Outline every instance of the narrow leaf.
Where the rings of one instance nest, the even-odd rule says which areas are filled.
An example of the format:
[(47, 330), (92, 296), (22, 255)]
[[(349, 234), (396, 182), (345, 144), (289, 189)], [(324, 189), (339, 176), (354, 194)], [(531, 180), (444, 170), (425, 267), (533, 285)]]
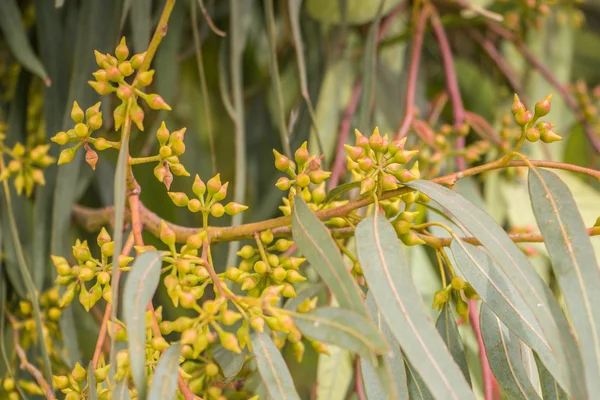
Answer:
[(511, 334), (508, 329), (485, 304), (482, 304), (480, 312), (480, 321), (482, 336), (488, 361), (492, 372), (502, 388), (511, 399), (540, 399), (540, 398), (530, 381), (521, 359), (519, 340), (515, 335)]
[(555, 355), (561, 374), (556, 376), (564, 387), (569, 389), (570, 394), (576, 398), (586, 398), (586, 387), (580, 352), (563, 313), (557, 301), (548, 287), (529, 262), (526, 256), (511, 240), (505, 231), (486, 213), (478, 208), (458, 194), (444, 187), (428, 181), (416, 180), (406, 185), (425, 194), (447, 209), (452, 216), (480, 241), (495, 262), (497, 267), (503, 270), (506, 275), (517, 289), (536, 318), (549, 344)]
[(301, 251), (331, 290), (341, 308), (355, 311), (366, 318), (367, 314), (362, 298), (362, 294), (352, 276), (344, 263), (340, 253), (329, 231), (325, 226), (313, 213), (300, 196), (295, 196), (294, 201), (292, 223), (292, 232), (295, 241)]
[(408, 359), (434, 396), (441, 398), (456, 399), (473, 399), (474, 395), (460, 370), (452, 358), (432, 322), (428, 317), (424, 306), (410, 275), (410, 271), (405, 262), (399, 242), (393, 227), (384, 217), (377, 215), (368, 217), (359, 224), (355, 234), (359, 259), (366, 279), (375, 300), (385, 320)]
[(33, 50), (29, 41), (24, 27), (22, 23), (22, 17), (16, 0), (2, 0), (0, 3), (0, 31), (2, 32), (8, 46), (15, 57), (27, 70), (36, 75), (46, 82), (46, 86), (50, 86), (50, 82), (45, 69), (41, 62)]
[(309, 313), (298, 313), (292, 314), (297, 326), (300, 331), (311, 338), (341, 347), (357, 353), (363, 357), (371, 358), (371, 351), (380, 354), (388, 350), (388, 346), (383, 337), (374, 325), (364, 317), (352, 311), (333, 307), (319, 308)]
[(436, 322), (436, 328), (444, 341), (455, 361), (462, 371), (465, 378), (470, 386), (471, 384), (470, 375), (467, 364), (463, 342), (458, 330), (456, 322), (450, 308), (449, 303), (446, 303), (443, 308)]
[(435, 400), (435, 399), (425, 384), (422, 379), (408, 360), (405, 360), (406, 373), (407, 377), (407, 383), (409, 398), (412, 400)]
[(115, 387), (114, 390), (113, 395), (116, 400), (129, 400), (130, 398), (129, 390), (128, 385), (127, 379), (122, 379), (124, 380), (119, 381)]
[(290, 373), (281, 354), (267, 334), (260, 332), (256, 332), (251, 335), (251, 341), (256, 359), (259, 372), (266, 387), (270, 395), (273, 400), (291, 400), (300, 399), (295, 387)]
[(245, 352), (237, 353), (227, 350), (220, 345), (217, 345), (212, 351), (212, 356), (221, 369), (222, 372), (225, 379), (230, 379), (234, 377), (239, 373), (243, 366), (246, 356)]
[(88, 400), (97, 400), (98, 398), (96, 378), (94, 372), (94, 368), (92, 362), (90, 362), (88, 366), (87, 374), (88, 396)]
[(332, 201), (336, 199), (345, 193), (353, 189), (358, 188), (359, 188), (361, 183), (360, 181), (355, 181), (357, 182), (353, 182), (345, 183), (336, 187), (328, 193), (324, 202), (327, 203)]
[(544, 400), (568, 400), (569, 398), (567, 395), (545, 366), (541, 361), (539, 357), (534, 353), (536, 364), (539, 372), (540, 382), (542, 394)]
[(541, 169), (529, 169), (529, 190), (534, 214), (544, 238), (544, 242), (549, 254), (553, 270), (561, 289), (582, 349), (582, 355), (588, 393), (600, 393), (600, 321), (600, 271), (590, 239), (574, 198), (566, 184), (552, 172)]
[(316, 400), (345, 400), (348, 389), (353, 378), (354, 371), (351, 353), (337, 346), (331, 346), (328, 348), (330, 355), (319, 354), (317, 373), (317, 379)]
[(166, 350), (161, 356), (159, 360), (152, 380), (152, 384), (149, 390), (148, 399), (151, 400), (159, 400), (172, 399), (176, 397), (177, 383), (179, 368), (179, 361), (181, 353), (181, 344), (175, 344), (166, 349)]
[(147, 0), (133, 0), (131, 3), (131, 12), (129, 15), (132, 32), (133, 50), (137, 53), (141, 53), (146, 50), (150, 41), (151, 27), (151, 20), (152, 2)]
[(123, 295), (123, 315), (127, 330), (129, 351), (132, 376), (140, 398), (145, 398), (146, 392), (146, 370), (145, 366), (146, 358), (145, 354), (146, 336), (146, 309), (154, 294), (159, 284), (162, 259), (161, 255), (157, 252), (148, 252), (140, 255), (135, 261), (125, 283)]

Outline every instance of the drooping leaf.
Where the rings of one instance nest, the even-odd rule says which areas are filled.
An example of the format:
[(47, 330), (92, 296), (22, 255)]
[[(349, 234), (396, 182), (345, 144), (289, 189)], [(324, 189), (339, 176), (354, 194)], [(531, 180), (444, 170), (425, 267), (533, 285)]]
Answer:
[(478, 208), (458, 194), (432, 182), (417, 180), (406, 185), (421, 192), (447, 209), (452, 216), (472, 235), (480, 241), (495, 262), (497, 267), (503, 270), (506, 275), (517, 289), (536, 318), (543, 333), (555, 355), (561, 374), (556, 377), (563, 386), (569, 388), (569, 392), (576, 398), (585, 398), (586, 389), (580, 351), (571, 332), (566, 319), (557, 301), (548, 287), (532, 267), (524, 253), (514, 244), (506, 232), (486, 213)]
[(352, 381), (354, 371), (351, 353), (337, 346), (328, 346), (329, 355), (321, 354), (319, 356), (317, 374), (317, 383), (316, 396), (317, 400), (345, 400), (349, 386)]
[(172, 345), (161, 355), (159, 360), (152, 380), (152, 384), (149, 390), (148, 397), (149, 400), (162, 400), (175, 398), (176, 394), (179, 369), (179, 360), (181, 353), (181, 346), (179, 343)]
[(386, 398), (408, 400), (408, 394), (405, 365), (402, 354), (395, 338), (388, 327), (376, 305), (371, 292), (367, 294), (366, 304), (369, 314), (373, 321), (386, 338), (390, 347), (390, 351), (385, 353), (383, 356), (379, 356), (377, 366), (375, 366), (368, 360), (361, 358), (360, 362), (363, 382), (365, 387), (365, 391), (368, 399), (382, 399)]
[(411, 400), (435, 400), (435, 397), (431, 393), (423, 381), (409, 361), (405, 360), (408, 393)]
[(541, 399), (532, 385), (527, 375), (521, 359), (519, 340), (515, 335), (511, 333), (508, 329), (485, 304), (482, 304), (480, 312), (480, 325), (486, 353), (491, 370), (499, 384), (511, 399)]
[(600, 392), (600, 324), (600, 310), (597, 305), (600, 304), (600, 271), (589, 236), (574, 199), (568, 187), (552, 172), (541, 169), (529, 169), (529, 188), (533, 210), (550, 257), (553, 270), (563, 294), (582, 348), (582, 355), (588, 392), (593, 393)]
[(220, 345), (217, 345), (212, 352), (212, 356), (221, 369), (222, 372), (225, 379), (230, 379), (236, 376), (243, 367), (246, 356), (245, 352), (237, 353), (227, 350)]
[(371, 358), (373, 352), (380, 354), (388, 350), (388, 346), (383, 337), (374, 325), (366, 318), (352, 311), (344, 309), (332, 307), (319, 308), (309, 313), (298, 313), (292, 315), (299, 330), (306, 335), (314, 339), (344, 348), (357, 353), (363, 357), (367, 358)]
[(332, 190), (328, 192), (327, 197), (326, 195), (325, 203), (330, 202), (336, 199), (345, 193), (349, 191), (360, 187), (361, 182), (359, 181), (355, 181), (357, 182), (350, 182), (339, 185)]
[(440, 398), (461, 399), (475, 398), (465, 378), (448, 351), (432, 322), (427, 316), (425, 308), (413, 283), (396, 234), (390, 222), (382, 216), (376, 215), (367, 217), (358, 226), (355, 233), (359, 260), (372, 294), (384, 318), (407, 358), (426, 384), (433, 395)]
[(146, 396), (146, 371), (145, 367), (146, 357), (145, 353), (146, 337), (146, 309), (154, 294), (159, 284), (162, 261), (161, 255), (157, 252), (146, 252), (137, 257), (127, 278), (123, 294), (123, 315), (127, 330), (129, 354), (133, 380), (141, 398)]
[(325, 226), (314, 214), (300, 197), (296, 195), (294, 202), (292, 220), (292, 232), (296, 243), (301, 251), (331, 290), (341, 308), (355, 311), (366, 318), (367, 314), (362, 298), (362, 294), (344, 263), (339, 251), (329, 231)]
[(456, 321), (453, 316), (448, 302), (446, 303), (443, 308), (436, 322), (436, 327), (441, 336), (457, 364), (461, 369), (466, 380), (471, 386), (471, 381), (466, 359), (464, 346), (457, 327)]
[(538, 356), (534, 353), (535, 360), (539, 373), (540, 383), (542, 394), (544, 400), (568, 400), (569, 398), (564, 391), (556, 381), (552, 375), (545, 366)]
[(283, 358), (271, 339), (267, 334), (260, 332), (254, 332), (251, 336), (251, 341), (259, 372), (271, 398), (275, 400), (299, 400), (300, 398), (297, 393), (291, 376)]
[(47, 75), (45, 68), (33, 50), (31, 45), (28, 40), (26, 31), (22, 23), (22, 17), (16, 0), (4, 0), (0, 2), (0, 31), (2, 32), (8, 46), (17, 60), (29, 71), (47, 82), (48, 86), (51, 83)]

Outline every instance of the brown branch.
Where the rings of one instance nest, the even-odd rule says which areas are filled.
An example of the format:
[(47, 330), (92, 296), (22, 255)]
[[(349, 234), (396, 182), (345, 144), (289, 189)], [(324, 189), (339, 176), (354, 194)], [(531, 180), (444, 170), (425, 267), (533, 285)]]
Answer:
[(415, 27), (411, 47), (411, 59), (409, 68), (409, 72), (407, 80), (407, 87), (405, 101), (405, 108), (404, 117), (400, 127), (396, 134), (396, 140), (401, 139), (407, 136), (413, 120), (415, 111), (415, 100), (416, 88), (418, 77), (418, 72), (422, 50), (426, 22), (431, 11), (430, 7), (426, 6), (421, 11), (420, 15)]
[(202, 13), (205, 18), (207, 23), (212, 31), (217, 35), (222, 37), (226, 37), (226, 33), (222, 30), (218, 28), (217, 28), (209, 14), (203, 2), (203, 0), (198, 0), (198, 3), (200, 7)]
[[(26, 353), (20, 344), (19, 328), (17, 327), (18, 323), (17, 319), (7, 310), (6, 315), (12, 325), (13, 333), (13, 338), (15, 350), (20, 361), (20, 368), (30, 374), (36, 381), (43, 391), (46, 398), (52, 400), (56, 399), (52, 387), (45, 379), (42, 373), (32, 364), (28, 361)], [(39, 340), (45, 340), (42, 336)]]
[[(457, 80), (452, 53), (446, 33), (436, 10), (433, 7), (430, 19), (434, 34), (438, 42), (442, 58), (448, 94), (452, 104), (454, 127), (457, 131), (461, 127), (465, 119), (465, 112)], [(466, 137), (461, 135), (456, 139), (456, 149), (460, 151), (464, 148)], [(457, 156), (456, 159), (458, 169), (466, 169), (466, 163), (464, 156)]]

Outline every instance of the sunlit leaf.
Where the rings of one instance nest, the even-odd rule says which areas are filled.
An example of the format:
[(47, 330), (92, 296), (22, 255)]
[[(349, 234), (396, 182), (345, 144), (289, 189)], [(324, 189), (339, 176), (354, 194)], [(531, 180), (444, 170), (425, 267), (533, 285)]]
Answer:
[(397, 236), (390, 222), (380, 215), (368, 217), (359, 224), (355, 232), (358, 256), (367, 282), (380, 311), (407, 358), (424, 381), (433, 395), (441, 398), (462, 399), (470, 399), (474, 396), (462, 373), (452, 358), (431, 320), (427, 317), (425, 307), (411, 279), (409, 269), (405, 262)]

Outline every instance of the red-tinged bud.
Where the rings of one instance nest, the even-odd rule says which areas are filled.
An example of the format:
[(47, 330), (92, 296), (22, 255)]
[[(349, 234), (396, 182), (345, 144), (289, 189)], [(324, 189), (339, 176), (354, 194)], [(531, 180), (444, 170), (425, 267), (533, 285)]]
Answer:
[(132, 56), (131, 60), (130, 58), (131, 65), (134, 69), (138, 69), (143, 63), (146, 53), (146, 52), (138, 54)]
[(130, 113), (131, 116), (131, 120), (135, 123), (137, 127), (140, 131), (144, 131), (143, 120), (144, 122), (144, 117), (145, 115), (143, 110), (136, 102), (132, 105)]
[(206, 184), (200, 179), (198, 175), (196, 175), (195, 178), (192, 188), (192, 190), (197, 197), (201, 198), (205, 193), (207, 188), (206, 189)]
[(220, 201), (224, 199), (226, 197), (227, 193), (228, 185), (228, 181), (221, 186), (221, 187), (218, 192), (214, 193), (213, 198), (216, 201)]
[(516, 124), (522, 127), (526, 125), (533, 119), (533, 115), (530, 111), (526, 110), (520, 110), (515, 114), (514, 119)]
[(297, 149), (294, 155), (295, 160), (299, 167), (300, 169), (307, 162), (309, 161), (310, 155), (307, 149), (307, 142), (304, 142), (301, 146), (301, 147)]
[(169, 138), (170, 137), (170, 133), (165, 124), (164, 121), (161, 124), (161, 125), (157, 131), (156, 136), (161, 146), (164, 146)]
[(186, 146), (183, 141), (175, 141), (171, 143), (171, 148), (173, 152), (176, 156), (181, 156), (184, 152), (185, 154)]
[(220, 178), (220, 173), (217, 173), (215, 176), (208, 180), (207, 184), (208, 192), (209, 195), (212, 195), (216, 193), (221, 189), (222, 185)]
[(92, 74), (96, 80), (96, 81), (100, 82), (104, 82), (108, 80), (108, 79), (106, 71), (107, 70), (101, 69), (93, 73)]
[(152, 82), (155, 71), (153, 70), (149, 70), (151, 71), (146, 71), (139, 74), (136, 81), (138, 87), (144, 87), (150, 85)]
[(98, 154), (93, 150), (86, 145), (86, 149), (85, 160), (91, 167), (94, 171), (98, 160)]
[(373, 132), (369, 139), (369, 145), (375, 152), (379, 152), (384, 153), (387, 151), (387, 145), (386, 147), (384, 142), (385, 142), (384, 138), (380, 135), (378, 126), (376, 127)]
[(282, 178), (279, 178), (275, 185), (279, 190), (286, 191), (290, 189), (291, 184), (289, 179), (285, 177), (280, 177)]
[(217, 218), (222, 217), (225, 211), (225, 210), (222, 204), (218, 203), (214, 203), (211, 207), (210, 211), (211, 215), (212, 215)]
[(550, 112), (551, 108), (551, 102), (552, 96), (550, 93), (548, 96), (541, 100), (536, 103), (535, 108), (535, 117), (537, 118), (542, 117), (546, 115)]
[(398, 188), (397, 180), (395, 176), (391, 175), (385, 175), (383, 179), (382, 184), (383, 190), (394, 190)]
[(279, 171), (286, 172), (288, 169), (290, 165), (290, 161), (287, 157), (273, 149), (273, 153), (275, 158), (275, 166)]
[(172, 151), (170, 147), (164, 145), (160, 147), (159, 152), (161, 159), (166, 159), (172, 156)]
[(124, 36), (115, 50), (115, 54), (118, 60), (122, 62), (123, 61), (127, 58), (129, 54), (129, 50), (126, 44), (126, 40)]
[(200, 211), (202, 207), (201, 204), (201, 202), (197, 199), (191, 199), (187, 205), (189, 211), (195, 213)]
[(174, 175), (179, 176), (190, 176), (189, 172), (186, 169), (183, 165), (183, 164), (178, 163), (176, 164), (171, 164), (170, 167), (171, 170)]
[(106, 69), (106, 76), (109, 81), (116, 82), (120, 81), (122, 78), (121, 72), (119, 70), (116, 66), (108, 66)]
[(183, 207), (187, 206), (189, 202), (189, 198), (188, 197), (185, 193), (181, 192), (168, 192), (169, 197), (170, 197), (175, 205), (179, 207)]
[(256, 286), (256, 282), (253, 278), (249, 277), (248, 277), (244, 279), (242, 283), (241, 289), (245, 291), (248, 290), (254, 289)]
[(404, 146), (406, 142), (406, 138), (401, 139), (403, 140), (398, 140), (394, 141), (388, 146), (388, 150), (389, 154), (393, 156), (400, 151), (404, 151)]
[(412, 174), (410, 170), (406, 169), (400, 171), (400, 173), (396, 173), (397, 177), (400, 182), (405, 183), (418, 179), (418, 177), (416, 177)]
[(161, 220), (159, 237), (162, 242), (166, 245), (170, 247), (174, 246), (175, 244), (175, 232), (166, 224), (164, 220)]
[(160, 95), (156, 94), (149, 94), (145, 99), (148, 105), (151, 109), (158, 110), (171, 110), (171, 108)]
[(369, 139), (363, 135), (356, 129), (355, 128), (356, 144), (357, 146), (361, 147), (366, 150), (370, 149), (369, 148)]
[(360, 190), (360, 195), (363, 195), (370, 192), (375, 188), (375, 184), (373, 180), (369, 178), (366, 178), (361, 181)]
[(87, 119), (87, 123), (90, 129), (95, 130), (97, 130), (101, 128), (103, 123), (102, 117), (102, 113), (100, 112), (91, 116)]
[(225, 207), (225, 211), (228, 215), (232, 216), (236, 215), (241, 212), (246, 210), (248, 207), (244, 205), (234, 202), (229, 202)]
[(67, 133), (63, 131), (61, 131), (51, 138), (52, 141), (60, 145), (64, 145), (68, 143), (69, 141), (69, 137)]
[(536, 127), (540, 133), (541, 134), (543, 134), (554, 127), (553, 124), (550, 123), (546, 121), (541, 121), (536, 124)]
[(526, 139), (531, 142), (535, 142), (539, 140), (540, 138), (540, 132), (535, 128), (528, 128), (526, 132)]
[(374, 163), (373, 159), (369, 157), (363, 157), (359, 159), (358, 158), (357, 162), (361, 170), (366, 172), (370, 171), (373, 167)]
[(107, 58), (107, 56), (95, 50), (94, 49), (95, 60), (98, 66), (101, 67), (102, 67)]
[(322, 170), (318, 170), (310, 172), (309, 176), (312, 183), (316, 184), (320, 184), (322, 183), (331, 176), (331, 172), (327, 172)]
[(127, 77), (133, 74), (134, 70), (130, 63), (131, 62), (125, 61), (121, 63), (120, 63), (118, 67), (117, 67), (121, 76), (126, 77)]
[(296, 184), (300, 187), (307, 187), (310, 183), (310, 178), (307, 174), (303, 173), (300, 174), (299, 173), (296, 179)]
[(123, 123), (124, 123), (126, 115), (126, 105), (127, 104), (123, 103), (122, 104), (116, 107), (113, 113), (114, 124), (115, 126), (115, 130), (119, 130)]
[(550, 143), (563, 140), (563, 138), (554, 132), (550, 129), (551, 130), (547, 130), (540, 134), (540, 136), (541, 140), (545, 143)]
[(167, 168), (164, 166), (159, 164), (158, 166), (154, 168), (154, 174), (157, 179), (159, 182), (163, 182), (163, 178), (164, 180), (166, 173), (167, 175)]
[(525, 112), (526, 110), (524, 105), (520, 100), (517, 94), (515, 94), (513, 104), (511, 110), (513, 114), (514, 115), (515, 115), (519, 112)]
[(100, 95), (106, 95), (111, 93), (115, 90), (114, 89), (108, 82), (104, 82), (88, 81), (88, 84)]
[(414, 156), (418, 154), (418, 150), (399, 150), (394, 156), (394, 161), (400, 164), (405, 164), (409, 162)]
[(254, 329), (259, 332), (263, 332), (264, 330), (265, 322), (264, 318), (259, 316), (256, 316), (251, 318), (250, 322), (250, 326)]
[(118, 90), (117, 88), (116, 94), (118, 98), (125, 102), (126, 101), (131, 98), (132, 94), (132, 92), (131, 88), (128, 84), (124, 83), (120, 85), (119, 84)]
[(94, 115), (100, 113), (100, 110), (101, 102), (97, 102), (97, 103), (87, 109), (85, 113), (87, 119), (91, 118)]

